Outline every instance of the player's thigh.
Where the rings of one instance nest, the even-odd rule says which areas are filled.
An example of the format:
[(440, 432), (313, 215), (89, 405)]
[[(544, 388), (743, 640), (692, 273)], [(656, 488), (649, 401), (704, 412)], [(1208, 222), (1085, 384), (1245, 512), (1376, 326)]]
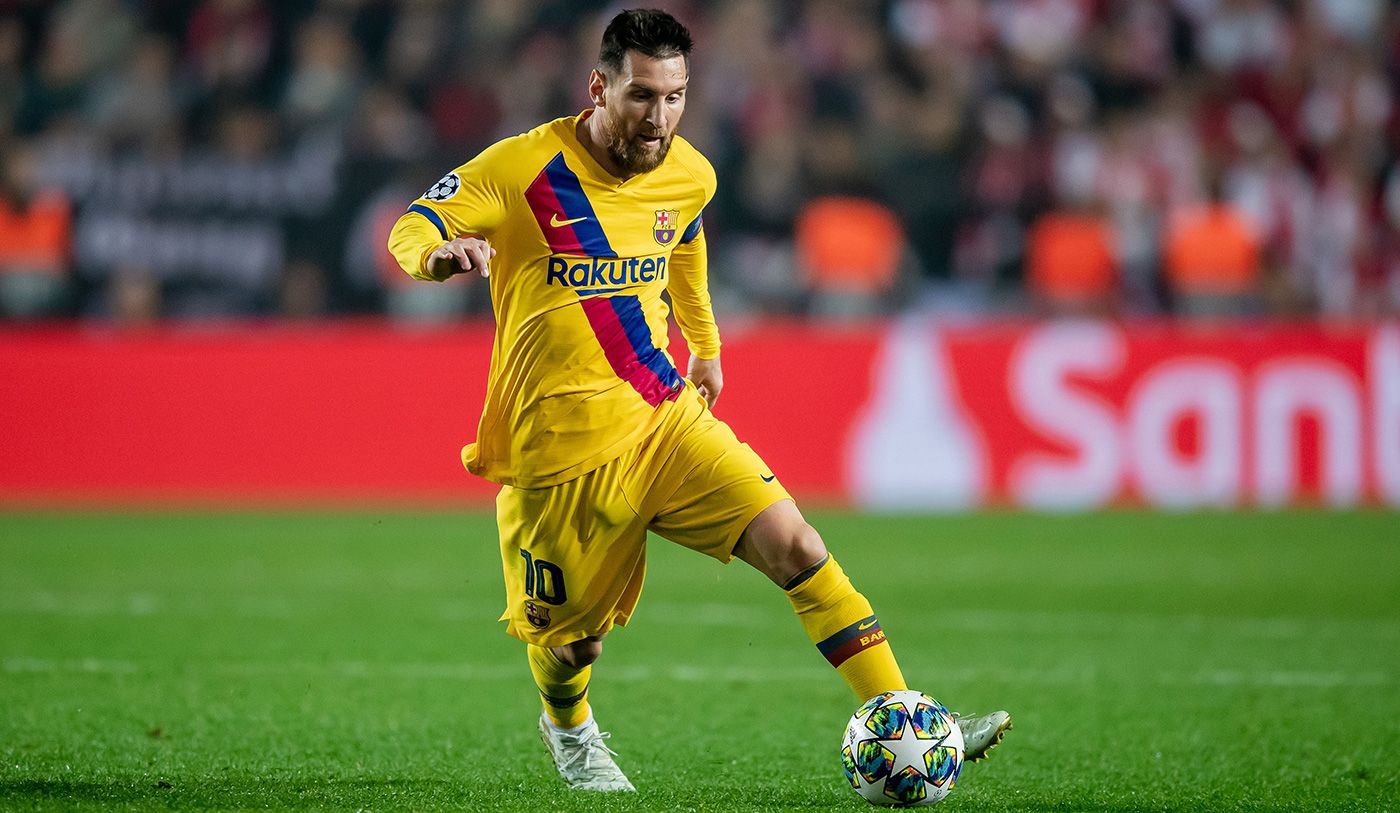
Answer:
[(791, 497), (759, 455), (750, 447), (738, 439), (730, 428), (707, 413), (677, 441), (677, 448), (658, 477), (658, 491), (665, 496), (651, 520), (650, 528), (667, 539), (725, 562), (732, 558), (734, 549), (745, 529), (766, 508)]
[(557, 646), (606, 632), (615, 624), (627, 623), (639, 596), (644, 572), (645, 524), (606, 473), (594, 479), (589, 475), (552, 488), (536, 489), (503, 488), (497, 499), (497, 516), (507, 604), (502, 616), (511, 635), (539, 646)]

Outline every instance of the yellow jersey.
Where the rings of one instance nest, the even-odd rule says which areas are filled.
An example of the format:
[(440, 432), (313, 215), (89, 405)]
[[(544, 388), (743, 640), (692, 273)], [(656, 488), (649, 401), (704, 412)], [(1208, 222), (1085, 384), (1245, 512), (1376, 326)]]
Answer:
[(708, 292), (706, 254), (701, 212), (716, 190), (712, 165), (677, 134), (661, 167), (622, 181), (605, 171), (576, 138), (576, 127), (592, 110), (496, 143), (442, 179), (411, 205), (392, 230), (388, 246), (402, 267), (415, 278), (432, 279), (424, 260), (446, 241), (471, 234), (485, 238), (496, 251), (489, 281), (496, 326), (486, 399), (475, 442), (463, 447), (462, 460), (468, 471), (499, 483), (524, 488), (549, 487), (589, 472), (629, 451), (660, 423), (661, 414), (686, 386), (668, 352), (667, 309), (661, 293), (669, 292), (679, 326), (692, 351), (702, 358), (715, 358), (721, 349)]

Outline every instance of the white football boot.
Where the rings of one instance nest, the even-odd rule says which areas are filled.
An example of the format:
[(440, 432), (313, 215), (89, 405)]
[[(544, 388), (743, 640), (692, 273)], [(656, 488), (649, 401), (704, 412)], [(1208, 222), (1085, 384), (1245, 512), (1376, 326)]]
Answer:
[(989, 751), (1000, 743), (1006, 731), (1012, 727), (1010, 715), (1007, 711), (1000, 710), (982, 715), (963, 715), (951, 713), (963, 734), (964, 744), (964, 759), (968, 762), (977, 762), (987, 757)]
[(596, 791), (618, 791), (635, 792), (635, 788), (619, 768), (613, 758), (616, 754), (604, 742), (611, 736), (609, 732), (601, 732), (591, 716), (585, 724), (573, 731), (561, 731), (552, 725), (542, 713), (539, 722), (539, 732), (562, 778), (572, 789)]

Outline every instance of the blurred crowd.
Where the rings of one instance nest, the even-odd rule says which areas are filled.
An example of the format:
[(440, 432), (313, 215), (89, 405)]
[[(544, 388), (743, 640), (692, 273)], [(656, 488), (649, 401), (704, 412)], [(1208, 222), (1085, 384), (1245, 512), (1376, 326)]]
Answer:
[[(714, 291), (720, 310), (861, 316), (915, 307), (970, 313), (1033, 313), (1376, 316), (1400, 310), (1400, 6), (1375, 0), (732, 0), (725, 2), (655, 2), (688, 23), (696, 39), (688, 106), (680, 130), (716, 164), (720, 192), (705, 213)], [(437, 320), (490, 311), (480, 280), (413, 284), (383, 249), (389, 227), (414, 197), (490, 142), (587, 107), (586, 80), (603, 26), (621, 4), (570, 0), (57, 0), (0, 0), (0, 311), (9, 319), (65, 315), (133, 323), (178, 318), (388, 313), (404, 319)]]

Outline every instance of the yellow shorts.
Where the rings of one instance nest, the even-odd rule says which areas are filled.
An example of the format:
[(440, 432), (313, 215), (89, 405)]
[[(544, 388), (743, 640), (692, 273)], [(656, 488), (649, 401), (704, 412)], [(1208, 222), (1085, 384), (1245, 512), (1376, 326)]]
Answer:
[(677, 399), (661, 406), (666, 412), (656, 432), (615, 460), (579, 478), (547, 488), (529, 489), (504, 486), (496, 498), (507, 605), (501, 619), (508, 622), (508, 634), (538, 646), (557, 646), (602, 633), (629, 620), (640, 595), (645, 569), (645, 545), (647, 531), (727, 563), (745, 528), (764, 508), (790, 497), (756, 453), (710, 412), (701, 396), (688, 384)]

